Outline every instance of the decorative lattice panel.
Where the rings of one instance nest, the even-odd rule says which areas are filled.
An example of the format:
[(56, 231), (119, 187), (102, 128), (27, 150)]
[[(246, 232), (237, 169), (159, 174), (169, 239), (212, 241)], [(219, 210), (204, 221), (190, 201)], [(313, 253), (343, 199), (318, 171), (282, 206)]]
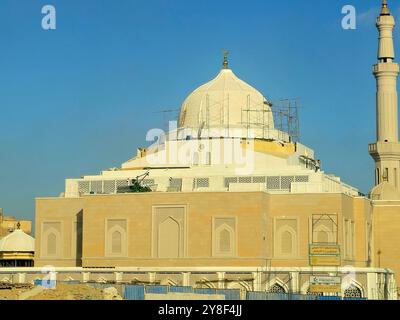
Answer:
[(264, 183), (266, 182), (266, 178), (263, 176), (256, 177), (258, 176), (252, 178), (254, 184), (255, 183)]
[(287, 190), (290, 189), (291, 183), (294, 182), (294, 176), (282, 176), (281, 179), (281, 189)]
[(295, 178), (295, 182), (308, 182), (309, 180), (309, 176), (296, 176)]
[(91, 181), (90, 190), (90, 192), (97, 193), (102, 193), (103, 191), (103, 181)]
[(116, 191), (116, 184), (115, 180), (108, 180), (104, 181), (104, 193), (108, 194), (117, 192)]
[(122, 192), (127, 190), (129, 185), (129, 182), (126, 180), (117, 180), (116, 182), (116, 186), (117, 192)]
[(252, 177), (239, 177), (239, 183), (252, 183)]
[(196, 183), (195, 181), (196, 188), (208, 188), (209, 186), (209, 178), (199, 178), (195, 179)]
[(90, 182), (88, 181), (79, 181), (78, 184), (78, 190), (79, 192), (84, 194), (88, 194), (90, 190)]
[(355, 298), (362, 298), (362, 293), (360, 289), (352, 285), (353, 286), (348, 287), (344, 292), (344, 297)]
[(270, 293), (279, 293), (281, 294), (286, 293), (284, 288), (280, 285), (278, 284), (274, 284), (273, 287), (272, 285), (268, 291)]
[(270, 176), (272, 177), (267, 177), (267, 189), (272, 190), (279, 190), (280, 188), (280, 177), (278, 176)]
[(170, 179), (169, 184), (170, 187), (175, 188), (179, 190), (181, 190), (182, 186), (182, 179), (172, 178), (174, 179)]

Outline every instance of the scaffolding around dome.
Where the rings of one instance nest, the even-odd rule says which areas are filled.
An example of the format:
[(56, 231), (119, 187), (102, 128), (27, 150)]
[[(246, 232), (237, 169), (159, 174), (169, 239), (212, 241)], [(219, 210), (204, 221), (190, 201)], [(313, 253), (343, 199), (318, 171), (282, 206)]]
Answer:
[[(200, 127), (192, 128), (181, 126), (177, 129), (178, 134), (177, 136), (178, 140), (184, 140), (190, 138), (211, 138), (228, 137), (230, 138), (261, 139), (273, 141), (294, 142), (298, 142), (300, 138), (299, 108), (301, 103), (298, 97), (293, 99), (281, 99), (274, 102), (268, 102), (270, 108), (262, 110), (255, 108), (241, 108), (241, 119), (239, 124), (235, 125), (229, 125), (229, 117), (225, 127), (218, 125), (211, 126), (210, 123), (218, 122), (220, 118), (216, 117), (210, 119), (210, 115), (209, 108), (206, 108), (206, 115)], [(165, 110), (161, 113), (168, 114), (174, 114), (177, 110)], [(220, 106), (220, 112), (215, 113), (221, 115), (224, 113)], [(176, 132), (171, 132), (171, 138)], [(273, 126), (269, 125), (273, 122)]]

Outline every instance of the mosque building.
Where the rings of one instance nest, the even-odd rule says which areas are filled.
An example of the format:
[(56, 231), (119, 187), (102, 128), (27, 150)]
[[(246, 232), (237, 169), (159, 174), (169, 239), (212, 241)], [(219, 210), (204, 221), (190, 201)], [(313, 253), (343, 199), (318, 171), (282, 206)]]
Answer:
[(18, 221), (16, 229), (0, 240), (0, 267), (32, 267), (34, 262), (35, 240), (34, 238), (24, 232), (21, 228), (21, 225)]
[[(183, 101), (178, 121), (166, 133), (161, 130), (149, 130), (150, 146), (138, 149), (137, 155), (117, 168), (105, 170), (99, 174), (66, 180), (63, 196), (36, 199), (36, 236), (35, 267), (50, 265), (60, 268), (76, 268), (113, 270), (122, 277), (195, 286), (199, 284), (220, 287), (236, 287), (258, 291), (314, 292), (323, 289), (313, 289), (310, 276), (342, 276), (341, 294), (377, 298), (395, 298), (397, 290), (396, 278), (400, 273), (400, 247), (396, 246), (400, 239), (400, 145), (398, 141), (397, 110), (397, 78), (400, 68), (394, 61), (393, 29), (395, 22), (384, 0), (377, 24), (380, 36), (378, 62), (373, 69), (377, 82), (377, 142), (369, 146), (369, 152), (375, 161), (375, 185), (369, 198), (336, 176), (323, 171), (313, 149), (297, 141), (290, 130), (285, 131), (274, 114), (275, 105), (256, 89), (238, 77), (230, 67), (226, 55), (221, 69), (215, 78), (196, 89)], [(350, 268), (354, 274), (347, 279)]]

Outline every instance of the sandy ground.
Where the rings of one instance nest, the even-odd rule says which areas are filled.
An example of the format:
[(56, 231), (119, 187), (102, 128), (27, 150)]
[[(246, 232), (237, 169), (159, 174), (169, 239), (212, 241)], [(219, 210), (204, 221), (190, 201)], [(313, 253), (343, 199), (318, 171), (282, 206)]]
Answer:
[(20, 289), (7, 289), (5, 290), (0, 290), (0, 299), (4, 300), (18, 300), (19, 295), (23, 292), (28, 290)]
[(121, 298), (115, 290), (104, 290), (93, 288), (84, 284), (64, 284), (58, 283), (56, 289), (46, 289), (40, 290), (40, 287), (34, 287), (30, 289), (12, 289), (0, 290), (0, 299), (13, 300), (25, 299), (28, 300), (106, 300), (121, 300)]

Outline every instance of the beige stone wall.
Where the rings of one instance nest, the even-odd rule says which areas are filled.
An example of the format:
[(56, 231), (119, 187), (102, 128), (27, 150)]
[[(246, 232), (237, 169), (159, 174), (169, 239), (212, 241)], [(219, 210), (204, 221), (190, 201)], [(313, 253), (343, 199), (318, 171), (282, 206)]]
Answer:
[[(355, 198), (340, 194), (302, 194), (298, 195), (271, 195), (270, 204), (268, 211), (269, 215), (269, 221), (280, 218), (293, 219), (298, 219), (298, 254), (292, 256), (292, 259), (279, 259), (279, 257), (273, 257), (273, 265), (278, 266), (309, 266), (308, 253), (308, 247), (312, 240), (312, 223), (311, 219), (313, 214), (337, 214), (338, 226), (337, 238), (341, 248), (342, 258), (342, 265), (365, 266), (367, 259), (364, 248), (365, 232), (364, 224), (366, 220), (370, 219), (368, 203), (368, 200), (364, 198)], [(345, 255), (346, 245), (345, 240), (344, 223), (345, 220), (354, 221), (354, 225), (356, 229), (352, 236), (354, 244), (353, 256), (349, 258)], [(278, 231), (274, 228), (271, 222), (269, 228), (270, 239), (269, 244), (274, 243), (271, 240)]]
[[(258, 265), (265, 254), (262, 237), (263, 227), (261, 219), (263, 193), (240, 194), (220, 193), (160, 193), (158, 194), (149, 194), (85, 197), (85, 203), (83, 223), (84, 232), (83, 243), (84, 266), (107, 266), (117, 263), (122, 266), (136, 265), (157, 266), (208, 265), (211, 259), (215, 265)], [(156, 249), (152, 245), (155, 218), (155, 209), (161, 207), (184, 207), (185, 215), (181, 227), (185, 229), (182, 235), (183, 253), (178, 259), (158, 258)], [(106, 221), (111, 217), (117, 219), (126, 219), (128, 227), (128, 257), (110, 257), (109, 261), (104, 261), (106, 237), (105, 227)], [(213, 222), (214, 218), (227, 219), (234, 218), (236, 222), (236, 228), (232, 244), (235, 248), (235, 254), (228, 256), (213, 256)]]
[(397, 282), (400, 282), (400, 205), (400, 201), (373, 201), (373, 225), (374, 247), (373, 251), (374, 263), (377, 267), (391, 268), (396, 274)]
[[(311, 238), (311, 218), (313, 214), (337, 214), (339, 226), (338, 237), (344, 259), (344, 220), (354, 221), (354, 248), (353, 256), (342, 260), (342, 265), (366, 266), (367, 256), (365, 233), (366, 223), (370, 218), (369, 200), (361, 198), (355, 198), (340, 194), (291, 194), (273, 195), (261, 192), (236, 193), (232, 192), (195, 193), (157, 193), (102, 195), (96, 195), (73, 199), (57, 198), (37, 199), (36, 218), (37, 249), (35, 256), (35, 265), (73, 266), (79, 264), (80, 260), (75, 251), (77, 234), (75, 230), (79, 212), (82, 213), (83, 226), (82, 244), (83, 266), (91, 267), (134, 266), (163, 267), (186, 266), (287, 266), (309, 266), (308, 249)], [(175, 234), (170, 241), (172, 246), (179, 246), (163, 259), (159, 257), (160, 240), (154, 235), (161, 231), (159, 224), (169, 218), (167, 229), (160, 232), (161, 237), (167, 231)], [(54, 237), (58, 242), (58, 255), (50, 257), (44, 251), (52, 248), (45, 242), (49, 240), (47, 228), (60, 228), (60, 234)], [(219, 252), (215, 249), (220, 245), (225, 248), (229, 239), (234, 242), (230, 246), (231, 251)], [(220, 237), (215, 231), (225, 231), (224, 236)], [(167, 256), (179, 253), (179, 257)], [(117, 248), (114, 254), (110, 248)], [(174, 233), (177, 227), (180, 233)]]
[[(36, 211), (35, 228), (36, 232), (35, 243), (35, 266), (53, 265), (54, 266), (80, 266), (81, 262), (76, 253), (76, 234), (75, 230), (78, 217), (84, 207), (83, 203), (83, 199), (77, 198), (40, 198), (36, 200)], [(48, 237), (47, 239), (44, 233), (46, 225), (57, 226), (59, 226), (57, 243), (55, 245), (58, 249), (56, 255), (49, 255), (46, 253)]]

